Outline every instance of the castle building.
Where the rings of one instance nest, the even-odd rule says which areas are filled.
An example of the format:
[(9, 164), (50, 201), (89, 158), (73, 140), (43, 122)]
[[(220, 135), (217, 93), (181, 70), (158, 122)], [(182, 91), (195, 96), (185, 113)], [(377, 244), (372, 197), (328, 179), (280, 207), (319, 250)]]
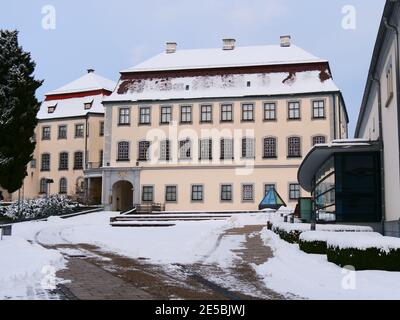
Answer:
[[(36, 146), (33, 157), (27, 168), (27, 174), (20, 192), (21, 198), (34, 198), (48, 194), (63, 194), (84, 202), (101, 203), (102, 174), (100, 168), (102, 167), (104, 136), (104, 111), (102, 103), (103, 98), (111, 94), (115, 87), (115, 83), (96, 74), (93, 69), (89, 69), (87, 73), (78, 79), (56, 90), (47, 93), (38, 114), (38, 125), (35, 131)], [(85, 169), (91, 169), (89, 176), (85, 174)], [(12, 195), (14, 200), (18, 198), (18, 192)]]
[[(308, 195), (297, 182), (297, 171), (304, 155), (313, 145), (347, 137), (348, 118), (342, 94), (334, 82), (328, 61), (317, 57), (292, 44), (289, 36), (283, 36), (279, 45), (238, 47), (234, 39), (224, 39), (222, 48), (210, 49), (178, 50), (176, 43), (167, 43), (166, 51), (132, 68), (121, 71), (121, 77), (115, 90), (110, 96), (104, 95), (104, 136), (102, 178), (102, 202), (106, 209), (127, 210), (135, 204), (158, 203), (165, 204), (166, 210), (193, 211), (255, 210), (269, 188), (274, 187), (289, 206), (294, 206), (299, 197)], [(99, 170), (89, 168), (85, 171), (86, 177), (95, 177)], [(97, 160), (97, 151), (89, 151), (90, 163)], [(95, 135), (97, 130), (94, 123), (89, 131)], [(72, 176), (73, 182), (80, 174)]]

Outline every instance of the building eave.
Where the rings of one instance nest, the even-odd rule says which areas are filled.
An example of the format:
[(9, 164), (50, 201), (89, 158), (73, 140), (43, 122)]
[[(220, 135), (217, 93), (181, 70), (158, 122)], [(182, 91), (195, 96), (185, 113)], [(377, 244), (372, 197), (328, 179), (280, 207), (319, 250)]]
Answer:
[(388, 0), (386, 2), (379, 29), (372, 56), (371, 62), (368, 73), (366, 83), (359, 114), (355, 131), (355, 137), (359, 137), (362, 122), (364, 118), (365, 113), (369, 99), (370, 91), (371, 93), (372, 83), (371, 79), (375, 76), (376, 69), (385, 39), (387, 30), (384, 21), (385, 17), (389, 22), (393, 13), (396, 2)]
[(328, 144), (318, 144), (312, 147), (303, 160), (298, 171), (298, 181), (303, 189), (309, 192), (312, 192), (312, 187), (313, 177), (322, 165), (333, 155), (337, 153), (367, 152), (379, 151), (379, 142), (357, 139), (354, 140), (335, 140)]

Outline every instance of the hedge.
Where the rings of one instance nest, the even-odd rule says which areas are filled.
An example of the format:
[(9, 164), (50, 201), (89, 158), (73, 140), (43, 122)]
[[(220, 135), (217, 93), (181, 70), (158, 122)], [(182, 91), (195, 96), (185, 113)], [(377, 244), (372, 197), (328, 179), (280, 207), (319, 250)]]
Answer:
[(280, 236), (280, 238), (290, 243), (297, 243), (299, 242), (299, 238), (302, 232), (303, 231), (297, 230), (293, 230), (289, 232), (286, 231), (279, 228), (273, 228), (273, 231)]
[(328, 245), (327, 252), (328, 261), (336, 264), (342, 267), (347, 266), (353, 266), (357, 270), (377, 270), (396, 271), (400, 271), (400, 249), (391, 249), (387, 251), (382, 250), (379, 248), (368, 248), (364, 249), (352, 248), (340, 248), (336, 246), (332, 246)]
[(327, 245), (326, 241), (309, 241), (299, 240), (299, 247), (303, 252), (311, 254), (326, 254), (327, 250)]

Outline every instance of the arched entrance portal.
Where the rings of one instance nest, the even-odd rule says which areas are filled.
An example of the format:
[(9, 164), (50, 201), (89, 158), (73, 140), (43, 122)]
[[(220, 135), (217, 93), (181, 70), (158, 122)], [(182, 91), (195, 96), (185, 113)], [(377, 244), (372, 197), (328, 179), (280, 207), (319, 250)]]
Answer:
[(114, 184), (112, 189), (113, 191), (112, 201), (112, 205), (113, 211), (125, 211), (131, 209), (133, 206), (133, 186), (130, 182), (126, 181), (119, 181)]

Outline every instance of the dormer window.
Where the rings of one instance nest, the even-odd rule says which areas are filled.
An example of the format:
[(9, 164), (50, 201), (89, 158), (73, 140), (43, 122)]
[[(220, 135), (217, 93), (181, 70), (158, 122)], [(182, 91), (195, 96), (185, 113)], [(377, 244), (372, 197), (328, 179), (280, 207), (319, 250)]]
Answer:
[(84, 105), (84, 109), (87, 110), (91, 109), (93, 104), (93, 98), (92, 98), (85, 100)]
[(56, 109), (57, 105), (58, 104), (52, 104), (54, 105), (49, 105), (48, 108), (48, 113), (54, 113)]

